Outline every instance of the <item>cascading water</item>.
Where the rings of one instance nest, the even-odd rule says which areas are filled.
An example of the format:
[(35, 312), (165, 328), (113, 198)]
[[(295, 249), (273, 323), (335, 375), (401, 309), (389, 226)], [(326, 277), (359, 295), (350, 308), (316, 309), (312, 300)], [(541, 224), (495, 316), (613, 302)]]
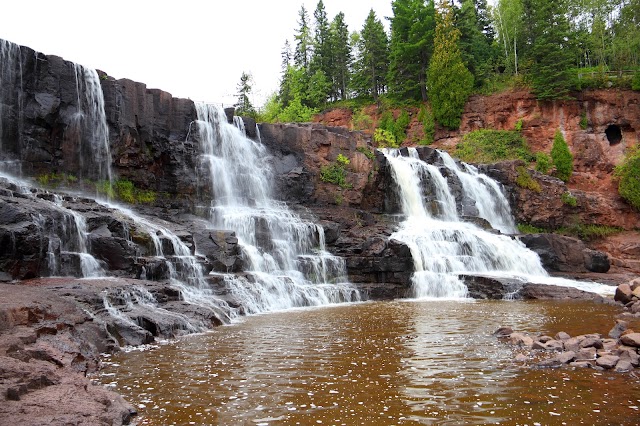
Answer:
[[(466, 296), (467, 288), (459, 276), (463, 274), (487, 275), (513, 278), (524, 282), (528, 281), (577, 287), (590, 291), (608, 292), (606, 286), (548, 277), (536, 253), (528, 249), (519, 241), (506, 236), (487, 231), (472, 223), (463, 221), (457, 210), (455, 198), (450, 189), (445, 175), (457, 177), (461, 184), (463, 197), (473, 202), (478, 216), (488, 221), (494, 228), (512, 234), (515, 229), (508, 204), (497, 183), (486, 176), (481, 174), (473, 167), (464, 163), (460, 166), (446, 153), (437, 151), (442, 168), (422, 161), (415, 148), (408, 148), (408, 156), (403, 156), (399, 150), (388, 149), (382, 150), (388, 162), (399, 194), (404, 221), (391, 237), (407, 244), (411, 250), (415, 271), (412, 277), (413, 296), (417, 298), (460, 298)], [(429, 194), (425, 194), (424, 187), (428, 188)], [(428, 204), (425, 195), (429, 196)]]
[(323, 227), (303, 220), (283, 203), (273, 200), (271, 184), (274, 177), (266, 159), (268, 155), (263, 145), (244, 136), (243, 126), (237, 127), (229, 124), (222, 108), (205, 104), (197, 104), (198, 131), (201, 144), (203, 169), (209, 174), (204, 176), (209, 185), (212, 198), (210, 209), (210, 220), (215, 228), (235, 231), (243, 251), (249, 277), (224, 274), (224, 279), (230, 293), (244, 303), (247, 313), (254, 313), (303, 306), (310, 306), (360, 300), (359, 292), (347, 281), (345, 260), (332, 255), (325, 250)]
[[(226, 302), (215, 295), (206, 282), (202, 268), (196, 256), (192, 255), (188, 246), (173, 232), (166, 227), (152, 222), (128, 209), (116, 204), (104, 203), (108, 207), (115, 210), (133, 221), (136, 227), (147, 233), (153, 244), (154, 251), (153, 256), (165, 264), (169, 273), (169, 279), (172, 285), (180, 290), (183, 298), (186, 302), (212, 310), (222, 322), (226, 322), (235, 315), (234, 309), (229, 306)], [(191, 325), (201, 330), (207, 329), (204, 325)], [(168, 242), (165, 249), (163, 241)]]
[(98, 74), (94, 69), (87, 68), (77, 64), (73, 64), (76, 82), (78, 111), (73, 115), (73, 122), (70, 131), (72, 135), (78, 137), (78, 163), (83, 177), (96, 181), (102, 181), (112, 185), (111, 156), (109, 142), (109, 134), (104, 105), (104, 98)]
[(20, 152), (22, 136), (23, 114), (23, 95), (21, 49), (19, 45), (5, 40), (0, 39), (0, 169), (15, 175), (21, 175), (21, 169)]

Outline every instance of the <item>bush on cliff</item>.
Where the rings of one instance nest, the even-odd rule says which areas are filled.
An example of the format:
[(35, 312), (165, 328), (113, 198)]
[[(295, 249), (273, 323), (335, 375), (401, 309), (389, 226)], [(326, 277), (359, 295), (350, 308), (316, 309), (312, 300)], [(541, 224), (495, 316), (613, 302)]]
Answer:
[(637, 145), (629, 149), (622, 163), (615, 168), (615, 176), (619, 179), (618, 188), (619, 195), (635, 208), (640, 210), (640, 147)]
[(498, 161), (520, 159), (526, 162), (531, 162), (534, 158), (523, 136), (519, 132), (515, 131), (480, 129), (466, 134), (456, 148), (454, 155), (466, 162), (483, 163), (490, 163)]
[(551, 155), (556, 171), (556, 176), (564, 182), (568, 182), (572, 175), (573, 169), (573, 157), (565, 140), (560, 130), (558, 129), (555, 134), (552, 148)]

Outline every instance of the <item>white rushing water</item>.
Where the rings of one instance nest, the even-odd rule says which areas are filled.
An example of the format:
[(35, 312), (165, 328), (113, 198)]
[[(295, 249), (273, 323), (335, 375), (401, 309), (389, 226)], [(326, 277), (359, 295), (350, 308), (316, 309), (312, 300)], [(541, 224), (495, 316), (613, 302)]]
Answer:
[(108, 127), (106, 119), (104, 97), (98, 74), (94, 69), (84, 67), (78, 64), (73, 64), (76, 84), (78, 110), (74, 116), (70, 131), (74, 133), (79, 139), (78, 158), (80, 169), (84, 177), (97, 181), (105, 181), (111, 184), (113, 180), (111, 165), (111, 158)]
[[(485, 219), (496, 229), (506, 233), (513, 233), (516, 229), (508, 204), (497, 182), (479, 173), (475, 167), (463, 163), (459, 165), (446, 153), (438, 151), (443, 169), (420, 160), (416, 148), (408, 148), (409, 156), (402, 156), (399, 150), (389, 149), (382, 150), (390, 166), (393, 178), (397, 186), (404, 220), (391, 237), (407, 244), (411, 250), (415, 269), (412, 279), (413, 296), (417, 298), (464, 298), (468, 290), (460, 278), (459, 274), (473, 274), (512, 278), (519, 281), (568, 286), (605, 294), (611, 293), (613, 287), (549, 277), (543, 267), (537, 254), (530, 250), (521, 242), (508, 236), (485, 230), (472, 223), (463, 221), (457, 210), (455, 198), (451, 191), (445, 175), (457, 175), (462, 187), (462, 196), (474, 202), (479, 217)], [(425, 194), (425, 187), (430, 188), (429, 194)]]
[(23, 112), (23, 90), (22, 71), (21, 50), (20, 46), (9, 41), (0, 39), (0, 169), (16, 175), (21, 175), (21, 163), (19, 156), (22, 138)]
[(357, 301), (361, 298), (356, 288), (347, 281), (345, 259), (331, 255), (325, 248), (324, 231), (321, 226), (303, 220), (283, 203), (273, 199), (272, 192), (273, 172), (267, 161), (268, 154), (264, 145), (246, 137), (241, 119), (236, 119), (237, 126), (229, 124), (222, 108), (205, 104), (197, 104), (198, 132), (201, 145), (202, 169), (209, 173), (203, 177), (209, 184), (212, 200), (210, 207), (210, 220), (214, 228), (235, 231), (242, 249), (247, 276), (223, 274), (228, 291), (245, 305), (248, 314), (304, 306), (316, 306), (334, 303)]

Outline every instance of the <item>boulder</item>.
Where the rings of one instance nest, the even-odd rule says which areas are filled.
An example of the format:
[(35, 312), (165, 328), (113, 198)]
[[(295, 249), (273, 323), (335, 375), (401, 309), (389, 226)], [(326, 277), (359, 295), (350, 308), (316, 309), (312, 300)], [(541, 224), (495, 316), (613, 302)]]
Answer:
[(530, 249), (538, 254), (544, 267), (548, 270), (552, 271), (577, 273), (590, 271), (603, 273), (608, 271), (610, 267), (608, 256), (604, 253), (586, 248), (588, 247), (579, 239), (556, 234), (527, 234), (518, 238)]
[(625, 345), (631, 347), (640, 348), (640, 333), (628, 333), (630, 334), (625, 334), (620, 337), (620, 342)]
[(603, 368), (608, 369), (614, 369), (620, 360), (618, 356), (612, 355), (606, 355), (596, 359), (596, 365)]
[(628, 283), (623, 283), (618, 286), (615, 291), (614, 300), (620, 302), (624, 304), (630, 303), (633, 299), (633, 292), (630, 287)]

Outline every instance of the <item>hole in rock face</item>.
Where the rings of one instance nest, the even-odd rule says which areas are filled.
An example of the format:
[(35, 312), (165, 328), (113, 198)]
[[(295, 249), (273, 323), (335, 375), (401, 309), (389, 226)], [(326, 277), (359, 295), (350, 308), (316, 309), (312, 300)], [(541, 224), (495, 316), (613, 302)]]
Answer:
[(605, 131), (606, 136), (608, 141), (609, 141), (610, 145), (614, 145), (619, 144), (622, 140), (622, 133), (620, 127), (617, 125), (609, 125)]

